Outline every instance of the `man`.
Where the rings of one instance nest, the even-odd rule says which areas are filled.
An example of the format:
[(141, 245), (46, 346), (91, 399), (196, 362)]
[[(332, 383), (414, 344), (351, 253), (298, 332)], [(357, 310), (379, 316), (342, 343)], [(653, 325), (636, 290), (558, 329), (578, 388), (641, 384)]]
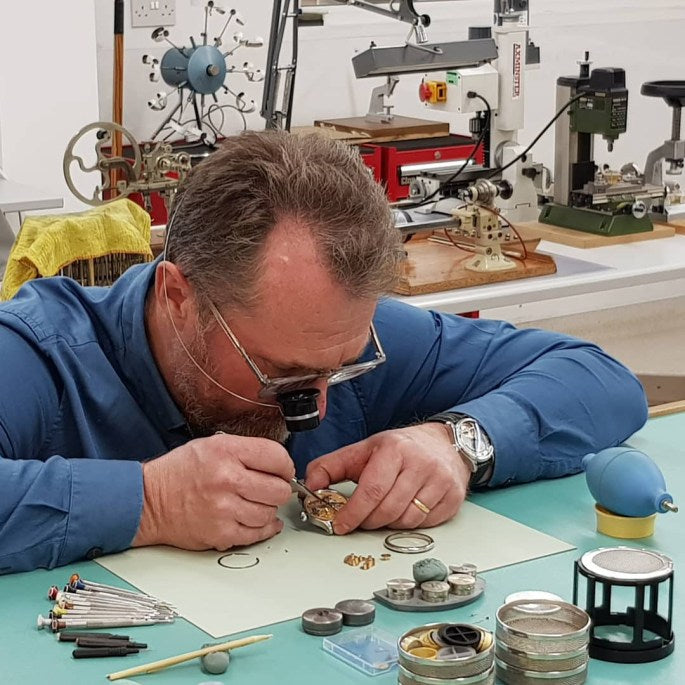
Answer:
[[(359, 528), (410, 528), (434, 526), (456, 515), (469, 487), (494, 486), (579, 472), (583, 454), (623, 441), (646, 421), (644, 392), (632, 374), (593, 345), (548, 332), (516, 329), (502, 322), (465, 319), (421, 310), (381, 296), (391, 286), (401, 252), (386, 200), (352, 149), (323, 139), (270, 132), (236, 136), (192, 172), (177, 198), (164, 260), (130, 269), (110, 289), (82, 288), (69, 279), (47, 279), (25, 285), (15, 299), (0, 308), (0, 375), (0, 568), (4, 572), (50, 567), (139, 545), (167, 544), (188, 549), (225, 549), (266, 539), (282, 530), (277, 510), (291, 495), (290, 479), (297, 473), (315, 490), (351, 478), (359, 487), (335, 521), (338, 534)], [(278, 389), (303, 386), (319, 390), (320, 427), (288, 436), (278, 402)], [(367, 372), (333, 386), (338, 369), (347, 377), (358, 374), (362, 363)]]

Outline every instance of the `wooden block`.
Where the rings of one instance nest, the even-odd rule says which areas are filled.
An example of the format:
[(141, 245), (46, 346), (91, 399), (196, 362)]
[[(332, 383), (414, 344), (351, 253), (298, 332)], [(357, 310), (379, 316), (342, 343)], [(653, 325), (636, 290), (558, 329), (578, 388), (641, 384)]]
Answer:
[(679, 401), (675, 402), (654, 406), (649, 408), (649, 417), (652, 418), (685, 412), (685, 401)]
[(391, 122), (385, 123), (368, 121), (363, 117), (355, 117), (326, 120), (318, 120), (313, 123), (318, 127), (331, 128), (337, 131), (351, 135), (356, 139), (365, 140), (369, 142), (380, 142), (397, 140), (440, 137), (449, 135), (449, 124), (445, 122), (440, 122), (400, 116), (395, 116)]
[(335, 140), (339, 140), (345, 142), (357, 142), (360, 140), (359, 136), (349, 132), (350, 131), (339, 131), (330, 127), (315, 126), (305, 126), (291, 127), (291, 133), (299, 135), (306, 135), (315, 134)]
[(677, 230), (672, 225), (654, 224), (654, 231), (618, 236), (603, 236), (576, 230), (548, 225), (537, 222), (529, 222), (516, 225), (524, 239), (534, 237), (578, 248), (591, 248), (644, 241), (649, 240), (672, 237)]
[(506, 271), (486, 273), (473, 271), (464, 268), (463, 263), (474, 253), (433, 240), (419, 239), (404, 244), (409, 257), (403, 262), (400, 280), (393, 292), (404, 295), (415, 295), (469, 287), (490, 283), (506, 281), (556, 273), (556, 265), (550, 256), (534, 253), (530, 254), (525, 261), (516, 260), (517, 268)]
[(650, 406), (681, 401), (685, 401), (685, 375), (642, 374), (638, 374), (638, 379), (641, 383), (645, 391)]
[(685, 235), (685, 219), (677, 219), (672, 221), (665, 224), (658, 224), (663, 225), (670, 226), (674, 228), (677, 234)]

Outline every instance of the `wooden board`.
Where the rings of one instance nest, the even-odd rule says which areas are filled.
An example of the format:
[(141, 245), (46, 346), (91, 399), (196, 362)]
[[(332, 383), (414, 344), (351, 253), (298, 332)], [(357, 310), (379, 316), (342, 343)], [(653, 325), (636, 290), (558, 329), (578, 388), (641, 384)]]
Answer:
[(685, 401), (674, 402), (655, 406), (649, 408), (649, 417), (652, 418), (685, 412)]
[(507, 271), (487, 273), (472, 271), (464, 268), (464, 263), (473, 253), (437, 241), (420, 239), (411, 241), (405, 245), (408, 256), (402, 266), (402, 271), (399, 282), (393, 292), (404, 295), (417, 295), (469, 287), (491, 283), (551, 274), (556, 273), (556, 266), (553, 259), (546, 255), (531, 253), (525, 261), (516, 260), (517, 268)]
[(392, 122), (385, 123), (368, 121), (363, 117), (356, 117), (315, 121), (315, 126), (326, 128), (351, 135), (356, 139), (365, 140), (369, 142), (381, 142), (395, 140), (441, 137), (449, 135), (449, 123), (399, 116), (395, 116)]
[(677, 219), (665, 224), (658, 224), (663, 225), (670, 226), (674, 228), (676, 233), (679, 234), (685, 235), (685, 219)]
[(576, 230), (553, 226), (536, 222), (517, 224), (517, 228), (524, 238), (534, 237), (578, 248), (591, 248), (644, 241), (649, 240), (672, 237), (676, 231), (675, 227), (670, 225), (654, 224), (654, 231), (618, 236), (603, 236)]

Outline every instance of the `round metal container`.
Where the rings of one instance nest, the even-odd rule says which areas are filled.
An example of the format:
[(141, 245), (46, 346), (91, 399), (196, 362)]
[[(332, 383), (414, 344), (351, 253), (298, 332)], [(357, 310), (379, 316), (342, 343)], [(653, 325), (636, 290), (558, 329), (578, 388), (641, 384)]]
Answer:
[[(420, 626), (415, 628), (400, 636), (398, 643), (399, 664), (414, 677), (420, 676), (424, 678), (433, 679), (443, 685), (449, 681), (461, 683), (463, 678), (471, 678), (490, 670), (494, 659), (494, 651), (493, 644), (472, 658), (454, 661), (448, 660), (429, 660), (418, 658), (405, 651), (402, 647), (402, 642), (407, 638), (430, 631), (437, 630), (448, 624), (443, 623)], [(480, 631), (486, 630), (477, 626), (469, 626)], [(474, 682), (490, 682), (485, 680), (475, 680)]]
[(369, 602), (363, 600), (353, 599), (339, 601), (335, 606), (335, 609), (342, 613), (343, 624), (349, 626), (364, 626), (373, 623), (375, 616), (375, 606)]
[(301, 617), (302, 627), (305, 632), (312, 635), (323, 636), (332, 635), (338, 633), (342, 630), (343, 620), (343, 616), (340, 611), (328, 608), (314, 608), (304, 612)]
[(398, 681), (401, 685), (495, 685), (495, 668), (494, 663), (486, 671), (469, 677), (451, 678), (447, 679), (422, 676), (416, 674), (410, 671), (401, 665), (399, 666)]
[(394, 600), (408, 600), (413, 598), (416, 585), (414, 580), (403, 578), (397, 578), (387, 581), (386, 585), (388, 597)]
[(501, 606), (497, 612), (496, 640), (511, 648), (527, 653), (546, 654), (575, 651), (588, 645), (591, 620), (586, 612), (570, 603), (539, 599), (541, 600), (519, 600)]
[(474, 593), (476, 581), (473, 576), (459, 573), (455, 573), (449, 575), (446, 579), (450, 587), (450, 594), (460, 596), (464, 596)]
[(585, 664), (573, 670), (557, 671), (544, 673), (536, 671), (524, 670), (509, 665), (499, 659), (495, 660), (497, 678), (507, 685), (541, 685), (548, 683), (555, 685), (581, 685), (586, 682), (587, 676), (587, 665)]
[(426, 581), (421, 584), (421, 599), (427, 602), (431, 602), (438, 603), (447, 600), (449, 595), (450, 585), (444, 581)]
[(497, 658), (509, 665), (520, 669), (540, 672), (561, 671), (573, 670), (587, 664), (589, 658), (587, 646), (573, 651), (557, 653), (539, 654), (519, 651), (511, 648), (501, 641), (495, 644), (495, 654)]
[(463, 574), (472, 576), (475, 580), (477, 577), (477, 569), (476, 565), (469, 563), (462, 563), (464, 564), (453, 565), (449, 565), (449, 570), (451, 574), (455, 573), (459, 574)]

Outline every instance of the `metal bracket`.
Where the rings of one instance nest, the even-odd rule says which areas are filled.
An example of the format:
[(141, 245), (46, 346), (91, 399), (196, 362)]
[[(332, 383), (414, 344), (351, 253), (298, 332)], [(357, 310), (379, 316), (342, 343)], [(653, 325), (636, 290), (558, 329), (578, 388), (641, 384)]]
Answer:
[(364, 0), (338, 0), (339, 2), (366, 10), (415, 25), (419, 25), (426, 27), (430, 25), (430, 17), (425, 14), (419, 14), (415, 9), (413, 0), (395, 0), (389, 3), (391, 8), (380, 7)]
[(391, 97), (399, 81), (397, 76), (387, 75), (385, 84), (375, 87), (372, 91), (369, 106), (369, 110), (365, 117), (367, 121), (382, 123), (388, 123), (392, 121), (394, 117), (391, 111), (393, 105), (386, 104), (385, 99)]

